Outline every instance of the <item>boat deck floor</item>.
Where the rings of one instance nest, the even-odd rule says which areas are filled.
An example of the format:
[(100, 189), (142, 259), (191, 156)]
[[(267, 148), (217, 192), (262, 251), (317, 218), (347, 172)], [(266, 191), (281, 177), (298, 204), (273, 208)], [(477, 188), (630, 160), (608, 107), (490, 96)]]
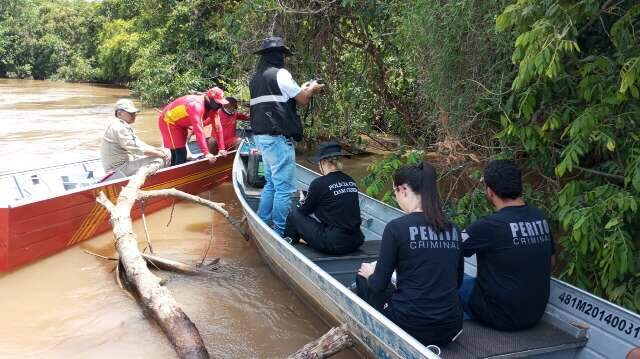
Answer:
[(466, 358), (510, 358), (525, 357), (547, 353), (562, 352), (566, 355), (566, 350), (582, 347), (586, 342), (586, 337), (576, 337), (558, 328), (547, 322), (543, 321), (533, 328), (515, 332), (505, 332), (492, 329), (473, 321), (464, 321), (463, 332), (456, 341), (443, 348), (442, 353), (443, 358), (459, 359)]
[[(547, 322), (542, 322), (533, 328), (526, 330), (514, 332), (505, 332), (492, 329), (473, 321), (464, 321), (463, 332), (455, 342), (443, 348), (442, 357), (455, 359), (480, 358), (513, 358), (564, 351), (583, 346), (586, 341), (586, 337), (576, 337)], [(352, 283), (355, 279), (355, 274), (362, 261), (376, 261), (381, 240), (366, 241), (359, 250), (351, 254), (340, 256), (323, 254), (306, 245), (296, 245), (295, 248), (345, 285)]]

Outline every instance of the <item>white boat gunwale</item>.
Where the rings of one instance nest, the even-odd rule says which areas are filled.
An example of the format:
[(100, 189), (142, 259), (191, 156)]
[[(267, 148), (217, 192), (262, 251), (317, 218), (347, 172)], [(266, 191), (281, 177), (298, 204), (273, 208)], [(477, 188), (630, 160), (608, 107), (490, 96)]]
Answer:
[[(107, 180), (103, 182), (99, 182), (85, 186), (81, 186), (61, 192), (55, 193), (49, 196), (45, 197), (25, 198), (20, 200), (7, 203), (0, 201), (0, 208), (15, 208), (64, 196), (89, 190), (98, 189), (110, 185), (124, 182), (128, 182), (130, 177), (122, 177), (111, 180)], [(89, 163), (99, 162), (101, 159), (89, 159), (91, 160), (81, 161), (71, 163), (45, 167), (28, 170), (23, 170), (15, 172), (0, 174), (0, 179), (15, 176), (16, 174), (35, 173), (39, 171), (54, 168), (63, 168), (67, 166), (72, 166)], [(209, 160), (202, 158), (177, 165), (164, 167), (158, 170), (154, 175), (201, 163)], [(237, 150), (231, 150), (227, 156), (234, 156)], [(215, 163), (211, 165), (215, 167)]]

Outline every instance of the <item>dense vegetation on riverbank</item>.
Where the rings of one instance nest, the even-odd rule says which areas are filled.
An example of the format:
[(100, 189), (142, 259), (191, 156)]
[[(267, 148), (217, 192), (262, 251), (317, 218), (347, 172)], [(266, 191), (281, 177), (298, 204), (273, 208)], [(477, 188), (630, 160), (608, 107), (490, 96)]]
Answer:
[[(92, 3), (79, 0), (6, 0), (0, 3), (0, 76), (126, 83), (148, 104), (159, 105), (190, 90), (201, 90), (218, 83), (229, 92), (247, 98), (246, 82), (256, 61), (251, 52), (271, 31), (284, 37), (297, 53), (288, 66), (300, 82), (321, 75), (328, 84), (326, 93), (318, 99), (306, 117), (308, 138), (337, 138), (356, 143), (361, 135), (384, 132), (401, 137), (402, 147), (397, 154), (375, 165), (367, 182), (369, 193), (385, 199), (383, 183), (398, 164), (419, 158), (426, 153), (402, 152), (407, 149), (438, 153), (448, 159), (444, 175), (477, 183), (477, 176), (466, 169), (483, 160), (500, 156), (515, 158), (535, 177), (527, 197), (546, 209), (555, 223), (563, 250), (563, 278), (629, 308), (640, 312), (640, 223), (637, 219), (640, 202), (640, 66), (640, 5), (636, 1), (584, 0), (569, 2), (554, 0), (439, 1), (431, 0), (393, 1), (308, 1), (107, 0)], [(456, 217), (462, 224), (490, 210), (479, 188), (458, 201)]]

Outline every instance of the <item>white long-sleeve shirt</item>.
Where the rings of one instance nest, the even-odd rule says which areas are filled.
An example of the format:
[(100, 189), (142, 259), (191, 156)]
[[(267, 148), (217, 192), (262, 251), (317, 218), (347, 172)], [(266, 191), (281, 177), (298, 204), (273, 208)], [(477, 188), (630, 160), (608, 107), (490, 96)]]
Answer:
[(101, 157), (104, 170), (109, 171), (117, 168), (129, 161), (139, 158), (144, 157), (144, 151), (152, 147), (136, 137), (132, 128), (124, 121), (114, 116), (110, 121), (102, 139), (101, 148)]

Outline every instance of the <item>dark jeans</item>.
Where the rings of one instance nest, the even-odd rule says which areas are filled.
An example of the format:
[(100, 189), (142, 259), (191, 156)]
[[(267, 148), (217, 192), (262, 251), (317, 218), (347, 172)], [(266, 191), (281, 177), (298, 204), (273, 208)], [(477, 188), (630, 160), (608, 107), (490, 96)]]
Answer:
[(349, 231), (324, 224), (314, 219), (299, 212), (297, 208), (293, 208), (288, 214), (283, 237), (291, 238), (293, 244), (297, 243), (302, 238), (311, 247), (323, 253), (339, 255), (346, 254), (356, 251), (364, 242), (364, 236), (359, 228)]
[(464, 320), (469, 320), (473, 319), (469, 305), (469, 303), (471, 298), (471, 294), (475, 285), (476, 278), (468, 275), (464, 274), (463, 282), (461, 286), (458, 290), (460, 299), (463, 306), (464, 312)]
[(433, 345), (444, 346), (452, 341), (461, 330), (461, 323), (457, 322), (434, 326), (430, 326), (427, 328), (416, 329), (408, 327), (394, 318), (392, 309), (388, 303), (395, 289), (391, 284), (385, 291), (381, 292), (374, 291), (369, 288), (366, 278), (356, 274), (356, 291), (359, 296), (376, 309), (424, 345)]
[(182, 147), (182, 148), (171, 149), (171, 166), (180, 165), (178, 164), (186, 163), (187, 161), (187, 152), (186, 147)]

